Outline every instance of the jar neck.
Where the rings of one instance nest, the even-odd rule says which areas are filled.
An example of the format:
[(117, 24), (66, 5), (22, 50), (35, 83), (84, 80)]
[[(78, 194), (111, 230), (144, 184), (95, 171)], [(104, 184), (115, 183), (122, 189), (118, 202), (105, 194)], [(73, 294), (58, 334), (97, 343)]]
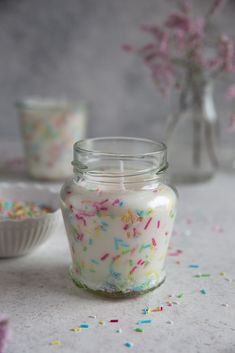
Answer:
[[(156, 143), (150, 140), (135, 139), (129, 138), (100, 138), (80, 141), (74, 145), (74, 159), (72, 163), (74, 168), (75, 179), (85, 179), (93, 183), (102, 184), (117, 184), (115, 185), (139, 183), (145, 184), (153, 182), (165, 180), (167, 168), (166, 152), (166, 148), (164, 144)], [(90, 149), (86, 148), (90, 145)]]

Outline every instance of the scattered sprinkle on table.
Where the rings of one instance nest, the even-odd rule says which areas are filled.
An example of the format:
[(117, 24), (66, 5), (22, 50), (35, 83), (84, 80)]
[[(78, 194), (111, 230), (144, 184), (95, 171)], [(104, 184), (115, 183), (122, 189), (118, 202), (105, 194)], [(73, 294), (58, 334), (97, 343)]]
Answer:
[(50, 342), (50, 345), (61, 345), (61, 341), (57, 340), (54, 340)]
[(172, 325), (174, 322), (172, 320), (169, 320), (165, 323)]
[(80, 332), (83, 330), (79, 327), (74, 328), (70, 329), (70, 331), (76, 332)]
[(145, 331), (141, 328), (135, 328), (134, 331), (137, 332), (141, 332), (141, 333)]
[(89, 325), (87, 324), (82, 324), (81, 323), (80, 328), (89, 328)]
[(225, 307), (228, 308), (229, 306), (229, 304), (225, 303), (221, 305)]
[(208, 294), (207, 293), (206, 289), (202, 288), (201, 290), (200, 288), (200, 293), (204, 295)]
[(116, 333), (122, 333), (122, 329), (120, 328), (116, 330)]
[(151, 323), (153, 320), (149, 319), (145, 320), (139, 320), (137, 323), (138, 325)]
[(113, 323), (118, 323), (120, 321), (117, 319), (112, 319), (108, 322)]
[(184, 297), (184, 293), (182, 292), (180, 293), (175, 297), (179, 298), (183, 298)]
[(96, 319), (96, 315), (89, 315), (89, 318), (93, 318)]
[(199, 265), (197, 264), (191, 264), (190, 263), (189, 268), (199, 268)]
[(103, 320), (99, 321), (99, 325), (104, 326), (105, 325), (105, 321), (101, 321)]
[(127, 342), (123, 345), (129, 348), (131, 348), (135, 345), (133, 343), (128, 341), (129, 342)]

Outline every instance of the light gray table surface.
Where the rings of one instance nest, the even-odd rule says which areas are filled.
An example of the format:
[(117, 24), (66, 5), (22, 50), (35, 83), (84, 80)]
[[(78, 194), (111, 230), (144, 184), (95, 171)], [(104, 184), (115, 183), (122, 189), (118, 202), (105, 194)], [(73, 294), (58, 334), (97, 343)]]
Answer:
[[(0, 312), (4, 312), (10, 319), (12, 334), (7, 353), (48, 353), (52, 352), (71, 353), (75, 352), (92, 353), (114, 353), (130, 351), (136, 352), (183, 353), (208, 353), (235, 353), (235, 232), (234, 228), (235, 216), (235, 175), (218, 174), (212, 181), (203, 184), (179, 186), (179, 209), (167, 264), (167, 281), (158, 289), (137, 299), (111, 300), (95, 296), (75, 287), (69, 277), (68, 272), (70, 257), (65, 231), (63, 227), (43, 245), (30, 255), (20, 258), (0, 260)], [(142, 319), (152, 319), (151, 323), (143, 325), (144, 333), (135, 332), (136, 322)], [(144, 315), (142, 311), (146, 307), (154, 308), (163, 305), (163, 311)], [(88, 323), (90, 327), (80, 332), (71, 332), (71, 328), (77, 327), (83, 323)], [(49, 345), (52, 340), (60, 340), (61, 345), (56, 346)], [(131, 349), (123, 345), (129, 340), (134, 345)], [(194, 277), (196, 274), (210, 274), (210, 277)], [(190, 268), (189, 264), (197, 264), (200, 268)], [(110, 319), (118, 319), (119, 323), (109, 323)], [(167, 301), (175, 302), (171, 306), (167, 306)], [(183, 251), (177, 256), (171, 256), (177, 254), (177, 250)], [(104, 326), (99, 325), (100, 320), (105, 322)], [(206, 294), (201, 294), (200, 289), (204, 289)], [(115, 331), (121, 327), (121, 334)], [(17, 173), (13, 178), (17, 179)]]

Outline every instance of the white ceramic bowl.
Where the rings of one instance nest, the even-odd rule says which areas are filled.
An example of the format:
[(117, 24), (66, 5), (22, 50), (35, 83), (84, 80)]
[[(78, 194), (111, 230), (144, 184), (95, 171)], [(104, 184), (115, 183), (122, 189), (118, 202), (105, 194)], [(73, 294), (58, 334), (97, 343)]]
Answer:
[(33, 202), (37, 204), (43, 204), (53, 209), (53, 212), (37, 217), (33, 217), (21, 220), (6, 220), (0, 221), (0, 257), (2, 258), (19, 256), (24, 255), (32, 251), (40, 245), (44, 243), (62, 221), (61, 212), (59, 208), (59, 197), (58, 193), (55, 189), (37, 184), (25, 183), (0, 183), (0, 198), (7, 200), (14, 200), (26, 202)]

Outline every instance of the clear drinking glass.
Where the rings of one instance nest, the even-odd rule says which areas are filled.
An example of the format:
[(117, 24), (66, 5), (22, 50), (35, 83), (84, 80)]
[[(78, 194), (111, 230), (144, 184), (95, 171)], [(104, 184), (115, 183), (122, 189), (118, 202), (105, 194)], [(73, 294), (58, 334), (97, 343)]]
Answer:
[(24, 146), (27, 169), (30, 176), (36, 178), (43, 179), (60, 180), (72, 175), (72, 169), (70, 166), (70, 160), (74, 142), (85, 137), (87, 122), (87, 111), (84, 104), (74, 102), (74, 103), (64, 100), (49, 100), (40, 98), (38, 99), (27, 99), (17, 103)]

